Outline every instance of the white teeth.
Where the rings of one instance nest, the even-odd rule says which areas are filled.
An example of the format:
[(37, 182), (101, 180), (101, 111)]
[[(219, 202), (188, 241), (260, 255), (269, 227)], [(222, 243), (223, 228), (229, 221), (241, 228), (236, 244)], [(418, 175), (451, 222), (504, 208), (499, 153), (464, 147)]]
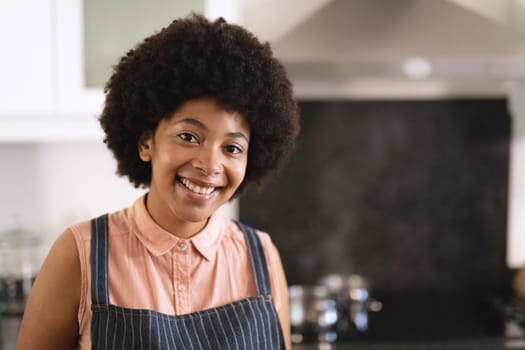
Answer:
[(185, 178), (181, 178), (181, 181), (184, 186), (193, 192), (200, 194), (209, 194), (216, 188), (212, 187), (202, 187), (194, 184), (187, 179)]

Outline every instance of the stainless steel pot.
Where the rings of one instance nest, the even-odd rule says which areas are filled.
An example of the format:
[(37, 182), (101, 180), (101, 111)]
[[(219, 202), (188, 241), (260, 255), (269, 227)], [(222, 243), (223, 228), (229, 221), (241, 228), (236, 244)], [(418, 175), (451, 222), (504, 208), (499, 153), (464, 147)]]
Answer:
[(381, 310), (382, 306), (381, 302), (371, 297), (370, 282), (367, 278), (354, 274), (331, 274), (323, 276), (320, 280), (320, 285), (324, 286), (334, 298), (337, 302), (338, 322), (338, 332), (364, 332), (368, 330), (369, 324), (369, 312), (376, 312)]
[(335, 341), (336, 337), (337, 311), (337, 304), (327, 288), (323, 286), (311, 285), (293, 285), (288, 288), (290, 312), (290, 318), (292, 333), (292, 341), (295, 343), (300, 343), (307, 337), (316, 337), (318, 341), (328, 342)]

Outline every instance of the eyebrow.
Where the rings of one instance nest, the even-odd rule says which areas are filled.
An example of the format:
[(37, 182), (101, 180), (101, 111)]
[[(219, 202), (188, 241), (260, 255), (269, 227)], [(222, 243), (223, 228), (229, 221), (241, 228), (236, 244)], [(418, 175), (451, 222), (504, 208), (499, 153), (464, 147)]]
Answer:
[(244, 138), (247, 142), (249, 141), (247, 137), (244, 133), (240, 132), (231, 132), (226, 134), (228, 135), (226, 136), (237, 138)]
[(203, 130), (209, 130), (209, 128), (203, 123), (196, 119), (192, 118), (186, 118), (176, 122), (176, 124), (183, 123), (187, 123), (195, 126)]
[[(176, 122), (176, 124), (183, 123), (187, 123), (195, 126), (203, 130), (208, 131), (209, 129), (205, 124), (198, 120), (193, 118), (186, 118)], [(248, 143), (248, 138), (244, 133), (240, 132), (228, 132), (226, 135), (230, 137), (238, 138), (242, 138), (246, 140)]]

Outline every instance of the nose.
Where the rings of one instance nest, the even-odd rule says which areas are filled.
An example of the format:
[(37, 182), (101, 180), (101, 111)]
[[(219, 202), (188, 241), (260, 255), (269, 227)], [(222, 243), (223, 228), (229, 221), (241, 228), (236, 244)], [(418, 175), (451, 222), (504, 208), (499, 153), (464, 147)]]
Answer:
[(202, 174), (207, 175), (215, 175), (221, 173), (223, 169), (223, 163), (221, 150), (214, 147), (202, 147), (197, 153), (191, 162), (192, 166), (199, 170)]

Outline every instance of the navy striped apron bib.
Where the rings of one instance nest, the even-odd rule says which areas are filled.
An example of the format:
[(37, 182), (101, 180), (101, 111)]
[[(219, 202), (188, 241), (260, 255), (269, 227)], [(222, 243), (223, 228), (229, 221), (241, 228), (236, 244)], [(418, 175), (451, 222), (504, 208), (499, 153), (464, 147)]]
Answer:
[(91, 255), (92, 273), (91, 293), (92, 297), (92, 310), (91, 333), (92, 349), (100, 350), (104, 349), (138, 349), (142, 350), (159, 349), (272, 349), (285, 349), (283, 336), (278, 316), (271, 297), (270, 281), (263, 249), (255, 230), (241, 223), (237, 223), (246, 236), (256, 285), (257, 295), (214, 308), (178, 316), (170, 315), (150, 310), (125, 308), (110, 304), (108, 289), (108, 229), (107, 214), (91, 221), (92, 237), (92, 251)]

